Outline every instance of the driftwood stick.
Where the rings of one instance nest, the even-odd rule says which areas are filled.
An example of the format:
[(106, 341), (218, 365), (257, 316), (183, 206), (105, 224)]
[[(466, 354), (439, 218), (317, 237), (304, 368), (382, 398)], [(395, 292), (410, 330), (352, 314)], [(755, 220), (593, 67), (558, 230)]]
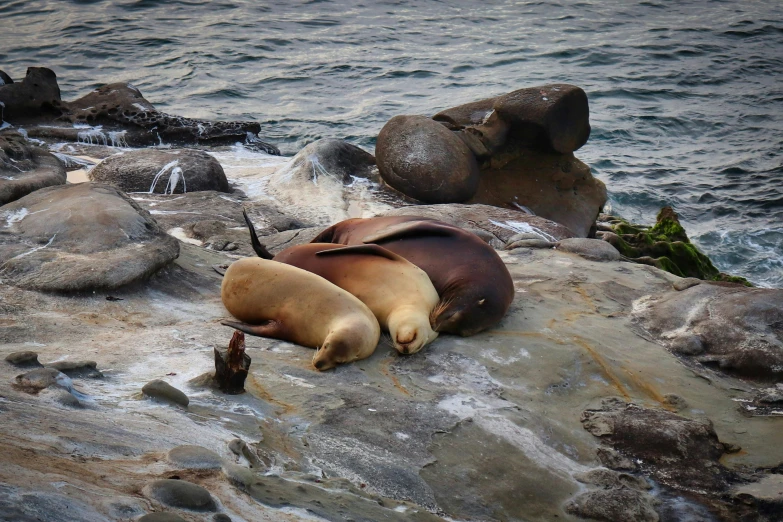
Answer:
[(235, 331), (227, 349), (223, 350), (216, 347), (214, 349), (216, 374), (215, 372), (215, 379), (220, 389), (225, 392), (231, 394), (238, 394), (244, 392), (244, 383), (246, 379), (251, 362), (251, 358), (245, 353), (245, 334), (239, 331)]

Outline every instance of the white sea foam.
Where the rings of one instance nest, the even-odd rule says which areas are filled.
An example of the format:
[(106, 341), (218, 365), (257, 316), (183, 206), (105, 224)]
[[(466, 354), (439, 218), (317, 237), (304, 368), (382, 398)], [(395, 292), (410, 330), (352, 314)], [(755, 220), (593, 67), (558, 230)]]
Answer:
[(513, 221), (506, 221), (503, 223), (496, 221), (490, 220), (491, 223), (502, 228), (513, 231), (517, 233), (531, 233), (539, 236), (546, 241), (554, 242), (558, 240), (555, 237), (525, 222)]

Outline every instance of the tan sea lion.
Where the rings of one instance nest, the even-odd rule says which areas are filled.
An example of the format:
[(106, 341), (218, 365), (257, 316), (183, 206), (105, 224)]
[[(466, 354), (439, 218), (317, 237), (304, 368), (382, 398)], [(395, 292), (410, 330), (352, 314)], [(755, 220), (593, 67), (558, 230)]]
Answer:
[(415, 353), (439, 335), (431, 329), (430, 314), (439, 301), (439, 297), (427, 274), (407, 260), (377, 245), (345, 246), (327, 243), (309, 243), (288, 248), (276, 255), (274, 260), (301, 268), (324, 278), (357, 297), (371, 309), (383, 329), (389, 331), (393, 345), (398, 352), (405, 354)]
[(359, 299), (317, 275), (284, 263), (256, 258), (244, 258), (235, 262), (226, 270), (221, 289), (222, 301), (227, 310), (240, 321), (222, 321), (223, 324), (253, 335), (281, 339), (317, 349), (312, 362), (317, 370), (327, 370), (339, 364), (367, 358), (375, 351), (380, 335), (380, 327), (372, 312)]
[(313, 239), (313, 243), (335, 243), (348, 245), (377, 244), (403, 257), (426, 272), (440, 296), (440, 302), (431, 316), (431, 323), (435, 331), (469, 336), (496, 325), (504, 316), (513, 300), (515, 292), (513, 281), (505, 265), (493, 248), (474, 234), (444, 222), (415, 216), (391, 216), (385, 217), (348, 219), (329, 227)]

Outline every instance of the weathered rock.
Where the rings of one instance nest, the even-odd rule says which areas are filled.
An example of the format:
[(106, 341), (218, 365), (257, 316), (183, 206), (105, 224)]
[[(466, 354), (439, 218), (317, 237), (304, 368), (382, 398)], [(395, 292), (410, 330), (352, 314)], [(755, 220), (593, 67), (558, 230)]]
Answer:
[(24, 79), (16, 83), (4, 81), (4, 84), (0, 85), (0, 101), (3, 111), (3, 119), (12, 123), (19, 119), (28, 118), (34, 116), (45, 116), (53, 118), (61, 115), (62, 100), (55, 73), (48, 68), (38, 67), (29, 67)]
[(83, 183), (81, 184), (45, 188), (7, 205), (0, 210), (0, 218), (4, 217), (8, 225), (0, 230), (0, 274), (5, 283), (30, 289), (49, 291), (75, 291), (116, 288), (148, 277), (177, 257), (179, 253), (179, 243), (163, 232), (149, 214), (116, 188), (99, 184)]
[(385, 124), (378, 136), (376, 147), (376, 157), (380, 174), (386, 183), (403, 194), (426, 203), (456, 203), (466, 201), (476, 193), (479, 180), (479, 170), (473, 153), (461, 140), (442, 125), (425, 116), (395, 116)]
[(620, 452), (640, 462), (642, 469), (661, 483), (672, 488), (691, 491), (716, 492), (726, 491), (734, 475), (720, 464), (719, 460), (725, 451), (725, 446), (719, 440), (710, 422), (689, 419), (661, 409), (649, 409), (619, 401), (605, 400), (600, 409), (588, 409), (583, 412), (581, 420), (586, 430)]
[(215, 158), (203, 151), (192, 149), (172, 149), (166, 150), (140, 149), (122, 153), (105, 159), (90, 171), (88, 176), (91, 181), (106, 183), (117, 187), (126, 192), (144, 192), (168, 194), (213, 190), (221, 192), (230, 192), (230, 188), (222, 167)]
[(590, 133), (588, 100), (584, 91), (578, 87), (566, 84), (551, 84), (517, 90), (500, 96), (447, 109), (435, 115), (433, 119), (443, 122), (456, 131), (465, 129), (479, 140), (487, 151), (493, 152), (509, 139), (534, 148), (546, 147), (561, 153), (571, 153), (586, 143)]
[(385, 212), (380, 215), (413, 215), (440, 220), (470, 231), (480, 230), (490, 234), (502, 244), (509, 243), (516, 234), (523, 233), (531, 234), (536, 238), (547, 241), (556, 241), (567, 238), (574, 237), (574, 233), (564, 226), (549, 220), (520, 211), (479, 204), (444, 204), (442, 205), (428, 205), (408, 206)]
[(251, 361), (245, 350), (245, 338), (244, 334), (238, 330), (234, 332), (227, 349), (222, 349), (214, 348), (215, 366), (215, 380), (222, 391), (232, 394), (244, 393), (244, 384), (247, 377)]
[(0, 86), (5, 85), (9, 85), (14, 83), (13, 79), (6, 73), (4, 71), (0, 70)]
[(576, 254), (593, 261), (618, 261), (621, 257), (619, 252), (612, 246), (601, 240), (584, 238), (568, 238), (558, 242), (556, 248), (562, 251)]
[(145, 515), (138, 519), (138, 522), (188, 522), (178, 515), (173, 513), (165, 512), (158, 512)]
[(78, 398), (65, 389), (58, 387), (49, 387), (43, 390), (39, 394), (39, 398), (43, 400), (47, 400), (59, 405), (71, 408), (80, 408), (82, 405)]
[(18, 387), (30, 393), (35, 393), (54, 385), (65, 387), (70, 387), (70, 379), (65, 375), (53, 368), (39, 368), (16, 377), (16, 383)]
[(142, 388), (142, 393), (153, 398), (162, 400), (180, 405), (184, 407), (187, 407), (189, 403), (188, 397), (181, 391), (162, 380), (156, 379), (145, 384)]
[(607, 198), (605, 185), (591, 174), (589, 167), (570, 154), (562, 154), (523, 149), (505, 157), (493, 157), (490, 166), (482, 170), (478, 188), (470, 203), (481, 203), (506, 208), (525, 207), (536, 215), (558, 223), (570, 229), (579, 237), (587, 237)]
[[(0, 101), (5, 104), (4, 113), (6, 121), (16, 125), (24, 124), (30, 136), (116, 146), (144, 146), (157, 145), (164, 141), (177, 144), (194, 143), (216, 144), (243, 141), (249, 145), (272, 154), (280, 155), (277, 148), (260, 140), (257, 136), (261, 126), (254, 122), (227, 122), (198, 120), (165, 114), (158, 111), (143, 97), (138, 89), (127, 83), (114, 83), (103, 86), (72, 102), (62, 101), (55, 73), (48, 68), (28, 68), (26, 79), (9, 85), (0, 85)], [(51, 125), (59, 122), (62, 126)]]
[(747, 484), (736, 487), (732, 493), (734, 497), (743, 502), (749, 503), (761, 513), (770, 517), (770, 520), (780, 520), (783, 515), (783, 474), (769, 474), (761, 478), (758, 482)]
[(232, 522), (232, 519), (227, 515), (222, 513), (218, 513), (218, 514), (213, 515), (212, 521), (215, 522)]
[(198, 485), (183, 480), (161, 479), (150, 484), (144, 488), (144, 493), (165, 505), (172, 507), (192, 510), (195, 511), (215, 511), (217, 506), (209, 491)]
[(652, 497), (642, 492), (628, 488), (618, 488), (613, 489), (589, 491), (580, 495), (566, 504), (564, 509), (569, 513), (587, 519), (608, 522), (658, 522), (659, 517), (653, 506)]
[(783, 403), (783, 383), (779, 383), (774, 387), (768, 388), (760, 390), (758, 394), (758, 401), (770, 404)]
[(375, 157), (371, 154), (343, 140), (331, 138), (323, 138), (307, 145), (298, 152), (285, 167), (289, 175), (303, 182), (310, 182), (317, 183), (320, 177), (327, 176), (346, 184), (352, 184), (355, 178), (369, 179), (376, 182), (380, 179), (377, 172)]
[(698, 283), (689, 281), (693, 279), (732, 282), (752, 286), (746, 279), (722, 273), (716, 268), (707, 256), (702, 253), (691, 243), (674, 210), (670, 207), (663, 207), (657, 216), (656, 225), (649, 227), (632, 224), (618, 217), (603, 214), (599, 216), (597, 237), (611, 244), (624, 256), (636, 262), (653, 266), (684, 278), (689, 278), (688, 282), (679, 283), (676, 288), (681, 290)]
[(48, 368), (53, 368), (71, 377), (78, 377), (99, 378), (103, 378), (103, 373), (97, 369), (97, 363), (94, 361), (58, 361), (60, 362), (51, 363), (44, 365)]
[(13, 352), (5, 357), (5, 361), (19, 367), (41, 367), (42, 365), (38, 360), (38, 353), (31, 351), (23, 351), (19, 352)]
[(715, 284), (701, 284), (681, 291), (643, 298), (636, 306), (634, 317), (638, 324), (656, 339), (674, 351), (684, 355), (699, 356), (696, 360), (749, 378), (783, 380), (783, 289), (750, 289), (737, 285), (723, 286)]
[(20, 134), (10, 131), (0, 132), (0, 206), (18, 199), (30, 193), (42, 188), (55, 185), (64, 185), (66, 181), (66, 173), (64, 167), (57, 158), (42, 148), (32, 145)]
[(171, 449), (167, 455), (167, 460), (176, 466), (187, 469), (220, 469), (222, 465), (222, 460), (218, 454), (200, 446), (188, 445), (184, 445)]

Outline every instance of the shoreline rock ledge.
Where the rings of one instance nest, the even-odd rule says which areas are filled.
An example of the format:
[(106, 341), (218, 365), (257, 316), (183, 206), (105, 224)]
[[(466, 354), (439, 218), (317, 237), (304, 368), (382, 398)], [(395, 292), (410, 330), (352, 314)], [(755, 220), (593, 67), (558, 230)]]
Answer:
[(593, 237), (597, 218), (607, 199), (605, 184), (591, 175), (590, 168), (575, 157), (572, 153), (586, 143), (590, 133), (588, 99), (582, 88), (565, 84), (549, 84), (525, 89), (444, 110), (430, 118), (422, 116), (394, 116), (379, 133), (376, 149), (379, 172), (389, 186), (424, 203), (479, 203), (517, 210), (549, 219), (569, 228), (579, 237)]

